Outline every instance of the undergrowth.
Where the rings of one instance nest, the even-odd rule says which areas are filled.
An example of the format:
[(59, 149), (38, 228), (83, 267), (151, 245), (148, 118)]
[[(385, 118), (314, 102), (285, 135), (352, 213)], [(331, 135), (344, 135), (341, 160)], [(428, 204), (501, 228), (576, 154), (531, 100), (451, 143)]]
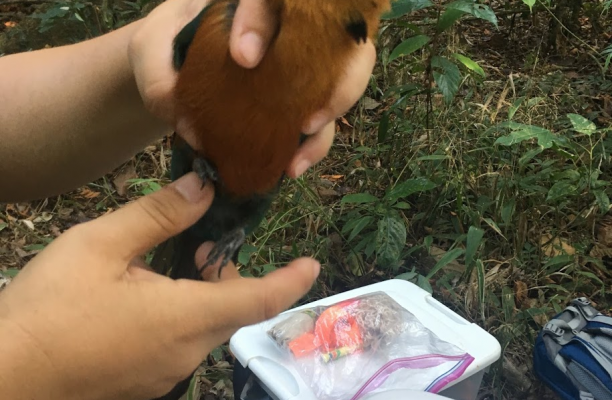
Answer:
[[(446, 5), (422, 1), (402, 1), (393, 18), (383, 22), (379, 43), (379, 60), (365, 95), (351, 112), (338, 120), (336, 141), (327, 159), (297, 180), (286, 181), (273, 209), (239, 254), (240, 270), (244, 276), (261, 276), (304, 254), (316, 257), (324, 265), (318, 282), (302, 303), (390, 278), (406, 279), (427, 290), (465, 318), (482, 326), (500, 341), (504, 353), (488, 377), (481, 398), (545, 398), (549, 395), (534, 378), (530, 367), (533, 341), (547, 320), (578, 296), (588, 296), (603, 313), (612, 310), (612, 275), (608, 269), (612, 250), (612, 220), (609, 216), (611, 140), (608, 135), (612, 106), (606, 58), (592, 52), (603, 32), (592, 33), (584, 22), (580, 42), (568, 35), (566, 50), (550, 55), (533, 43), (544, 43), (543, 25), (534, 19), (496, 18), (489, 6), (464, 0)], [(72, 193), (41, 202), (0, 206), (0, 264), (8, 276), (13, 274), (65, 228), (118, 207), (167, 183), (170, 153), (166, 139), (147, 148), (119, 170)], [(110, 30), (127, 22), (120, 16), (137, 14), (148, 2), (126, 2), (95, 16), (88, 7), (40, 9), (34, 17), (43, 21), (36, 29), (54, 29), (56, 19), (67, 17), (73, 23), (90, 23), (82, 35)], [(222, 393), (218, 383), (231, 379), (226, 346), (215, 350), (200, 376), (210, 391)], [(579, 60), (568, 68), (550, 61), (558, 55)], [(496, 34), (510, 31), (502, 48), (495, 47)], [(25, 36), (24, 31), (0, 36), (0, 42)], [(545, 7), (545, 3), (526, 2), (521, 11)], [(521, 28), (531, 36), (516, 38)]]

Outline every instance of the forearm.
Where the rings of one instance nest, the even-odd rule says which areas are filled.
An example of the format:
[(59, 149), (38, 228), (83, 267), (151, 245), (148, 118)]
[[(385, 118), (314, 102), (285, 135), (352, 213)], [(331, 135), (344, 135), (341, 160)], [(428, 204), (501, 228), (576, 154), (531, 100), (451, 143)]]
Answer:
[(136, 22), (109, 34), (73, 45), (7, 56), (0, 58), (0, 179), (0, 202), (35, 199), (67, 191), (93, 180), (125, 161), (151, 141), (169, 131), (169, 127), (152, 116), (145, 108), (138, 91), (128, 59), (128, 45), (132, 34), (141, 22)]

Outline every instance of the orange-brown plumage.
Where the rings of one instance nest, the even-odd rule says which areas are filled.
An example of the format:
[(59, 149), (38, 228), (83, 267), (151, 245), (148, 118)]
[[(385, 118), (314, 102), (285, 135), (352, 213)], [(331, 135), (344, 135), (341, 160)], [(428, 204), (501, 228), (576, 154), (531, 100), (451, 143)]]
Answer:
[(377, 31), (380, 14), (389, 7), (389, 0), (266, 0), (280, 22), (277, 33), (260, 64), (255, 69), (244, 69), (234, 62), (229, 52), (229, 36), (231, 24), (227, 14), (235, 0), (215, 0), (203, 17), (181, 68), (175, 94), (177, 105), (177, 115), (185, 118), (190, 130), (196, 133), (197, 141), (193, 148), (217, 168), (224, 189), (229, 195), (240, 197), (267, 193), (277, 185), (299, 145), (300, 128), (312, 114), (326, 106), (348, 60), (357, 51), (357, 42), (347, 31), (346, 25), (361, 18), (366, 23), (368, 36), (373, 39)]

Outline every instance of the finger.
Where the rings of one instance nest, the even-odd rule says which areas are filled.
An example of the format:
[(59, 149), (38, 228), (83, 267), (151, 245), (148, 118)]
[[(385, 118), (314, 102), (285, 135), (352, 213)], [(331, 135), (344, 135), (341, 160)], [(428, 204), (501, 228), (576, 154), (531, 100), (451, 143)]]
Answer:
[(275, 18), (269, 6), (267, 1), (259, 0), (241, 0), (238, 7), (234, 18), (230, 35), (230, 51), (233, 58), (236, 62), (245, 68), (254, 68), (261, 60), (277, 27), (278, 22)]
[(112, 251), (128, 262), (136, 256), (143, 254), (154, 246), (179, 233), (195, 223), (208, 210), (214, 195), (213, 185), (207, 185), (202, 189), (202, 183), (195, 173), (191, 172), (158, 191), (143, 197), (114, 212), (88, 223), (88, 231), (90, 236), (96, 235), (98, 241), (103, 244), (97, 247), (106, 252)]
[(359, 99), (363, 94), (369, 81), (376, 59), (376, 51), (374, 46), (370, 40), (365, 43), (359, 45), (355, 55), (348, 63), (345, 72), (340, 79), (327, 107), (311, 116), (303, 128), (303, 132), (307, 134), (312, 134), (318, 132), (327, 124), (331, 121), (347, 112)]
[(300, 147), (292, 160), (287, 172), (288, 176), (294, 179), (300, 176), (309, 168), (323, 159), (327, 155), (332, 144), (335, 132), (335, 121), (332, 122), (325, 126), (322, 131), (307, 138), (305, 142)]
[(142, 25), (133, 36), (129, 44), (128, 52), (130, 64), (134, 72), (138, 89), (148, 109), (156, 115), (161, 117), (167, 122), (172, 122), (174, 113), (172, 95), (178, 75), (172, 63), (175, 37), (189, 22), (195, 18), (206, 5), (208, 1), (196, 0), (194, 1), (168, 1), (157, 7), (142, 21)]
[[(233, 262), (230, 261), (221, 271), (221, 278), (218, 272), (221, 261), (220, 259), (218, 262), (211, 266), (207, 267), (201, 271), (201, 275), (204, 281), (211, 282), (215, 282), (221, 280), (242, 278), (238, 272)], [(214, 246), (214, 242), (206, 242), (197, 249), (195, 256), (196, 265), (199, 267), (203, 266), (208, 261), (208, 255), (212, 250)]]
[(233, 331), (244, 326), (261, 322), (275, 316), (293, 305), (310, 290), (320, 271), (320, 265), (316, 260), (309, 258), (300, 258), (262, 278), (228, 279), (214, 284), (191, 281), (181, 281), (177, 296), (181, 296), (181, 301), (185, 305), (180, 309), (188, 311), (186, 315), (197, 315), (205, 309), (208, 317), (202, 320), (200, 329), (209, 331), (213, 329), (223, 332)]

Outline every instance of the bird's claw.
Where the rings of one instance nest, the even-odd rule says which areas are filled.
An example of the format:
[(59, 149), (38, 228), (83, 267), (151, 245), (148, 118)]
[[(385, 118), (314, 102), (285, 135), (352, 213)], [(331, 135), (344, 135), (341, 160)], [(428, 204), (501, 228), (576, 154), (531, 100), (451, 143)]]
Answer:
[(222, 268), (225, 267), (237, 250), (241, 247), (245, 240), (245, 232), (243, 228), (237, 228), (222, 236), (222, 238), (217, 242), (208, 256), (207, 262), (199, 269), (200, 273), (204, 269), (215, 264), (222, 256), (222, 260), (218, 272), (218, 276), (220, 279)]
[(198, 176), (202, 181), (202, 190), (208, 181), (216, 182), (218, 179), (217, 171), (207, 160), (201, 157), (196, 157), (193, 161), (192, 169)]

